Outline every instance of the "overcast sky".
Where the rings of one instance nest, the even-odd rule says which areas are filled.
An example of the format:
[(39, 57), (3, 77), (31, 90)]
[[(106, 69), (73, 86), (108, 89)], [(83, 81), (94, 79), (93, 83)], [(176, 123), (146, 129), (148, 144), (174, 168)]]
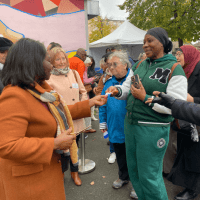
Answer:
[(124, 11), (120, 10), (117, 5), (119, 5), (123, 4), (125, 0), (98, 0), (99, 2), (100, 12), (103, 17), (105, 17), (105, 16), (110, 19), (122, 20), (127, 19), (125, 18), (129, 15)]

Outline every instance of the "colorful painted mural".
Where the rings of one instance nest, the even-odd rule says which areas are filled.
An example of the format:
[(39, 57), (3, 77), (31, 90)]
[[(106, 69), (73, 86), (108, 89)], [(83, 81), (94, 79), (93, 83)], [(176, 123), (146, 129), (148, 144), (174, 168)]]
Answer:
[(34, 39), (44, 43), (45, 46), (47, 47), (50, 42), (56, 42), (61, 44), (63, 48), (67, 52), (73, 52), (80, 48), (86, 48), (85, 21), (84, 4), (84, 0), (0, 0), (0, 34), (14, 42), (23, 37), (26, 37)]

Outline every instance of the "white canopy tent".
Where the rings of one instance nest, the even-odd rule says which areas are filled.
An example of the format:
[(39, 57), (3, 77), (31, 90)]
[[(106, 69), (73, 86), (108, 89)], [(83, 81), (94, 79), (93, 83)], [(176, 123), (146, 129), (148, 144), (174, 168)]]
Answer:
[(126, 20), (125, 22), (114, 31), (110, 34), (101, 39), (89, 44), (90, 51), (90, 55), (94, 57), (96, 63), (96, 67), (99, 67), (99, 62), (101, 58), (105, 53), (106, 48), (119, 45), (124, 49), (128, 51), (129, 54), (133, 60), (137, 60), (138, 57), (141, 52), (144, 52), (142, 48), (144, 37), (146, 33), (146, 31), (144, 31), (138, 28)]

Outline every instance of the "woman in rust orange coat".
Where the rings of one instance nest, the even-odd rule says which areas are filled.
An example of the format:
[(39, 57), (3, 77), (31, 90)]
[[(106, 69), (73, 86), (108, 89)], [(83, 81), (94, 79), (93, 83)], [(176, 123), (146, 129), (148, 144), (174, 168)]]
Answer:
[[(2, 80), (5, 87), (0, 98), (0, 125), (1, 129), (0, 134), (0, 200), (25, 200), (29, 199), (46, 200), (65, 200), (65, 196), (63, 176), (63, 171), (65, 170), (61, 164), (66, 153), (70, 153), (71, 158), (73, 163), (76, 164), (78, 160), (77, 155), (77, 149), (72, 119), (76, 119), (90, 116), (90, 107), (96, 105), (102, 105), (107, 101), (103, 96), (99, 96), (92, 99), (80, 102), (70, 106), (67, 106), (60, 96), (44, 81), (49, 79), (52, 66), (49, 61), (49, 57), (43, 44), (28, 38), (24, 38), (16, 42), (9, 51), (2, 73)], [(57, 154), (58, 151), (63, 152), (63, 154)]]

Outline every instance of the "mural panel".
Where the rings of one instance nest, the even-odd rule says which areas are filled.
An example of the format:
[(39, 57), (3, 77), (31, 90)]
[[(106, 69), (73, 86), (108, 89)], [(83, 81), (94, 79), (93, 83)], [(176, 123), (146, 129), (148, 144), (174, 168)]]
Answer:
[(84, 5), (84, 0), (19, 0), (0, 0), (0, 34), (14, 42), (23, 37), (26, 37), (34, 39), (44, 43), (45, 46), (47, 47), (50, 42), (56, 42), (61, 44), (63, 48), (67, 52), (73, 52), (79, 48), (86, 48), (85, 22)]

